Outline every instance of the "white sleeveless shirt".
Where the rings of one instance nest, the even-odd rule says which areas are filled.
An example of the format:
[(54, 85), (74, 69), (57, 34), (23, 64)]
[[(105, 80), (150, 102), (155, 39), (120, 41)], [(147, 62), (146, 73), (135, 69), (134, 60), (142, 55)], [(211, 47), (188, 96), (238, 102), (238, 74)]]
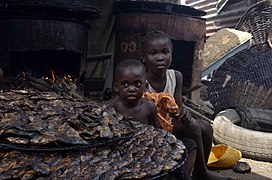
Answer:
[[(163, 92), (170, 94), (173, 96), (174, 96), (176, 85), (176, 81), (175, 70), (171, 69), (167, 69), (166, 74), (166, 84), (164, 88)], [(157, 92), (156, 92), (148, 82), (147, 80), (148, 86), (147, 91), (153, 93), (159, 93)]]

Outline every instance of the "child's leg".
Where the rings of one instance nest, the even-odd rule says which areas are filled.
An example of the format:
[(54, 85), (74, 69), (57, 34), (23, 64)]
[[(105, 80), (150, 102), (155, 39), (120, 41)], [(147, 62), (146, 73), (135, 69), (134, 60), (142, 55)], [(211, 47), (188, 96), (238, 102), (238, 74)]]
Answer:
[(194, 167), (195, 162), (196, 158), (197, 150), (197, 146), (194, 140), (187, 138), (181, 138), (181, 139), (186, 147), (186, 148), (188, 152), (188, 157), (187, 161), (184, 166), (184, 174), (185, 178), (183, 179), (187, 180), (190, 180), (191, 178)]
[[(187, 180), (191, 180), (192, 173), (194, 168), (195, 159), (196, 159), (197, 150), (197, 146), (194, 140), (187, 138), (179, 138), (184, 144), (186, 147), (188, 153), (188, 157), (186, 162), (185, 162), (184, 166), (177, 170), (178, 171), (182, 171), (183, 173), (183, 178), (181, 179)], [(180, 179), (180, 175), (179, 172), (175, 172), (174, 174), (177, 179)]]
[(197, 153), (197, 149), (193, 149), (190, 153), (189, 151), (188, 159), (184, 166), (184, 180), (191, 180), (192, 175), (194, 168), (194, 166), (196, 158)]
[(202, 134), (201, 129), (199, 124), (196, 120), (192, 119), (192, 122), (188, 125), (184, 126), (184, 125), (178, 123), (174, 123), (174, 127), (173, 134), (178, 138), (190, 138), (194, 140), (196, 142), (197, 146), (197, 153), (195, 166), (195, 170), (205, 172), (205, 168), (206, 166), (205, 162), (203, 145), (202, 138)]
[[(200, 125), (197, 120), (192, 119), (191, 123), (190, 124), (185, 126), (181, 124), (175, 123), (173, 122), (175, 127), (173, 133), (175, 135), (179, 138), (182, 137), (190, 138), (194, 140), (196, 142), (197, 146), (197, 154), (194, 169), (199, 177), (204, 180), (208, 180), (213, 179), (211, 180), (224, 179), (232, 179), (234, 178), (227, 177), (223, 177), (212, 172), (207, 169), (207, 165), (205, 155), (204, 147), (203, 143), (203, 139), (205, 139), (206, 138), (202, 136), (202, 130)], [(206, 148), (209, 149), (212, 147), (208, 148), (208, 144)], [(207, 151), (206, 154), (208, 154)]]
[(213, 131), (212, 127), (207, 121), (203, 120), (197, 120), (197, 122), (199, 123), (201, 130), (202, 136), (203, 148), (205, 157), (205, 161), (207, 164), (209, 156), (211, 150), (213, 138)]

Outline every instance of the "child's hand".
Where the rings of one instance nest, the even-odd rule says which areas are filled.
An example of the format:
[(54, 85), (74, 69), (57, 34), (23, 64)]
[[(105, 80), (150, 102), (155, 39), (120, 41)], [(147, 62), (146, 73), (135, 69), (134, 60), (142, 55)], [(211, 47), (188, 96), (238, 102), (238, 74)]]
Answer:
[(178, 110), (180, 111), (175, 115), (175, 119), (177, 119), (179, 123), (181, 123), (185, 125), (189, 124), (191, 121), (191, 113), (186, 108), (182, 107)]

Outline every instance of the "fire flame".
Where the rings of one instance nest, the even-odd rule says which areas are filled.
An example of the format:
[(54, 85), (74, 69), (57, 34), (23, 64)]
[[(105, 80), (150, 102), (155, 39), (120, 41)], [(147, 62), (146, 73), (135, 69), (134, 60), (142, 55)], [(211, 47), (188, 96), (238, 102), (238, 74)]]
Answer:
[(51, 73), (52, 77), (52, 81), (55, 82), (55, 78), (54, 71), (52, 68)]
[[(52, 82), (54, 82), (58, 81), (59, 78), (55, 75), (55, 73), (54, 69), (51, 69), (51, 74), (51, 78), (50, 77), (50, 76), (45, 76), (44, 78), (45, 82), (52, 78)], [(72, 82), (73, 80), (71, 75), (68, 74), (63, 76), (63, 80), (67, 82)]]

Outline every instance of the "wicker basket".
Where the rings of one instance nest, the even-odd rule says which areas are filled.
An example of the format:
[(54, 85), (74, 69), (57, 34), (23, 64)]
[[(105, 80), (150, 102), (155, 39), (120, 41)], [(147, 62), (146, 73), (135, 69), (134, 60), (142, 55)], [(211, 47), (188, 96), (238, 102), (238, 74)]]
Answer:
[(272, 21), (272, 4), (271, 0), (264, 0), (266, 1), (261, 1), (251, 6), (245, 13), (241, 18), (236, 25), (235, 29), (251, 33), (253, 37), (252, 38), (252, 44), (258, 44), (266, 42), (267, 31), (271, 25)]
[(265, 44), (261, 44), (255, 45), (248, 49), (239, 52), (227, 60), (221, 65), (213, 76), (211, 83), (209, 86), (209, 99), (214, 107), (215, 112), (237, 105), (243, 105), (249, 107), (272, 109), (272, 101), (269, 95), (272, 87), (272, 49)]
[(272, 103), (272, 88), (267, 91), (263, 89), (263, 86), (259, 87), (256, 86), (246, 81), (246, 82), (242, 83), (244, 82), (233, 83), (231, 88), (229, 105), (234, 107), (237, 106), (243, 106), (249, 108), (250, 108), (271, 109)]

